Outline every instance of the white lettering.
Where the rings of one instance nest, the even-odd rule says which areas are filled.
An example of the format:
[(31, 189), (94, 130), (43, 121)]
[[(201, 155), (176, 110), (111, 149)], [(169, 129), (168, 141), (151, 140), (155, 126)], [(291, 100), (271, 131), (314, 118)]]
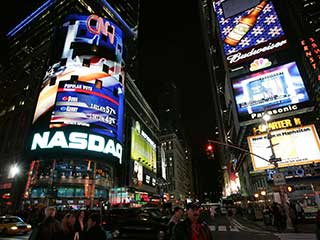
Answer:
[(105, 143), (105, 139), (103, 137), (95, 135), (89, 135), (88, 148), (88, 150), (93, 151), (102, 152), (104, 149)]
[(53, 136), (50, 136), (50, 132), (47, 131), (42, 133), (34, 133), (33, 140), (31, 146), (31, 150), (44, 149), (51, 149), (57, 147), (68, 149), (68, 148), (73, 149), (78, 149), (99, 152), (107, 154), (111, 154), (119, 159), (120, 165), (122, 162), (122, 145), (118, 143), (115, 144), (115, 141), (112, 139), (108, 139), (106, 144), (106, 140), (104, 137), (97, 135), (78, 132), (71, 132), (67, 140), (63, 131), (58, 131), (53, 134)]
[(74, 132), (72, 132), (69, 137), (70, 142), (69, 144), (69, 148), (82, 149), (86, 149), (87, 147), (87, 142), (86, 137), (87, 139), (88, 134), (84, 133)]
[[(291, 105), (281, 108), (279, 108), (271, 110), (269, 110), (266, 112), (270, 115), (274, 115), (283, 113), (293, 111), (298, 110), (298, 106), (296, 105)], [(264, 112), (261, 112), (257, 113), (252, 113), (251, 115), (251, 119), (255, 119), (262, 118), (264, 114)]]
[(40, 134), (41, 133), (38, 133), (34, 134), (33, 140), (31, 148), (31, 150), (35, 150), (37, 147), (38, 145), (41, 148), (46, 148), (47, 144), (48, 144), (49, 136), (49, 132), (44, 132), (42, 137)]
[(68, 144), (63, 132), (56, 132), (53, 136), (48, 145), (47, 148), (59, 147), (64, 148), (68, 148)]
[(238, 52), (234, 54), (227, 56), (227, 59), (229, 63), (235, 63), (243, 59), (251, 57), (259, 54), (260, 53), (265, 52), (281, 47), (287, 43), (287, 40), (282, 40), (282, 41), (274, 43), (268, 43), (270, 44), (261, 48), (255, 49), (257, 48), (252, 48), (249, 52), (245, 53)]

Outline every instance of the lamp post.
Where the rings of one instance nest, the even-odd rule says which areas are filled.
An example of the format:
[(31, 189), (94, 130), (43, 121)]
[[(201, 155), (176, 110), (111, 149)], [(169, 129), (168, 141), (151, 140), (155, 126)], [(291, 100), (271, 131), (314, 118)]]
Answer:
[[(269, 161), (270, 163), (274, 165), (275, 169), (277, 174), (281, 174), (279, 171), (278, 166), (278, 162), (281, 161), (281, 158), (277, 158), (275, 154), (274, 147), (275, 146), (279, 144), (280, 143), (274, 144), (272, 143), (272, 139), (273, 137), (269, 128), (268, 123), (271, 118), (272, 117), (268, 114), (266, 112), (263, 116), (263, 120), (265, 121), (265, 125), (267, 134), (267, 138), (269, 142), (269, 146), (271, 150), (271, 155)], [(281, 185), (280, 186), (279, 190), (281, 204), (284, 206), (287, 220), (287, 229), (293, 229), (292, 224), (290, 217), (289, 211), (289, 207), (287, 204), (287, 197), (285, 193), (284, 194), (284, 189), (286, 184), (285, 183)]]

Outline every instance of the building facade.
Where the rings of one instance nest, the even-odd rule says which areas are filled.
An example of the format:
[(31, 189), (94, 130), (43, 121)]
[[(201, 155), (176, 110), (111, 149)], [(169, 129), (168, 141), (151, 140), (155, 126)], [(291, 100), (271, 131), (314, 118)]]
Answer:
[[(158, 162), (159, 122), (134, 83), (136, 65), (135, 58), (136, 52), (139, 6), (139, 1), (123, 4), (113, 1), (59, 1), (47, 1), (7, 34), (9, 44), (8, 59), (1, 65), (2, 87), (0, 116), (1, 134), (0, 154), (4, 165), (16, 164), (22, 169), (22, 173), (14, 178), (8, 175), (8, 168), (3, 168), (1, 179), (2, 208), (7, 210), (9, 205), (14, 210), (21, 204), (21, 198), (26, 205), (34, 205), (39, 203), (54, 204), (62, 208), (90, 208), (101, 207), (101, 203), (118, 204), (146, 204), (149, 200), (149, 194), (157, 193), (157, 183), (161, 168)], [(136, 169), (142, 169), (142, 182), (136, 181)], [(136, 194), (139, 189), (146, 197)]]
[[(316, 114), (318, 107), (317, 98), (319, 73), (318, 58), (318, 40), (319, 9), (316, 1), (253, 1), (247, 5), (235, 0), (223, 1), (202, 1), (203, 23), (207, 40), (208, 62), (212, 69), (217, 70), (214, 60), (218, 58), (220, 52), (223, 56), (223, 66), (226, 70), (225, 78), (220, 78), (224, 98), (221, 118), (225, 128), (224, 143), (229, 151), (225, 159), (231, 166), (232, 171), (228, 170), (228, 163), (225, 168), (226, 175), (225, 188), (229, 187), (226, 183), (230, 183), (231, 175), (236, 172), (240, 183), (238, 191), (229, 191), (229, 196), (240, 197), (254, 201), (263, 199), (259, 192), (265, 191), (270, 200), (281, 202), (282, 195), (281, 188), (274, 186), (273, 174), (280, 172), (284, 177), (287, 184), (300, 185), (311, 185), (317, 190), (317, 163), (319, 159), (320, 148), (316, 147), (319, 142), (318, 132), (319, 122)], [(315, 154), (308, 156), (304, 154), (306, 147), (304, 142), (313, 142), (315, 147), (307, 151)], [(262, 118), (266, 115), (270, 115), (271, 119), (266, 121)], [(239, 30), (241, 26), (245, 26), (246, 31)], [(309, 132), (310, 136), (301, 132)], [(253, 196), (258, 193), (258, 199)], [(290, 151), (286, 146), (291, 146)]]

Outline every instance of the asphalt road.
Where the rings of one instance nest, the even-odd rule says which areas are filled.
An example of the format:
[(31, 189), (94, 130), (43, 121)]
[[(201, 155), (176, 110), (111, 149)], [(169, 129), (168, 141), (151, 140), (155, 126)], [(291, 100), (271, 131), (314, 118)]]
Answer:
[[(225, 216), (217, 216), (214, 220), (208, 221), (211, 230), (213, 235), (213, 239), (218, 240), (226, 240), (224, 239), (233, 240), (292, 240), (316, 240), (315, 234), (309, 233), (275, 233), (262, 230), (257, 228), (253, 228), (240, 223), (234, 219), (232, 227), (229, 221)], [(15, 236), (7, 237), (1, 236), (0, 240), (11, 239), (28, 239), (30, 234), (22, 236)]]

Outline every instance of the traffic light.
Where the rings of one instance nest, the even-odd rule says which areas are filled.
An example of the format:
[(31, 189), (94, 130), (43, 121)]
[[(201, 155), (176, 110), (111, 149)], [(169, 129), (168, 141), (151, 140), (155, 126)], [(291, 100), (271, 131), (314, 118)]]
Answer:
[(295, 190), (293, 185), (287, 185), (287, 192), (290, 193), (294, 191)]
[(206, 146), (206, 147), (205, 151), (206, 149), (206, 154), (208, 158), (213, 158), (214, 156), (214, 152), (215, 148), (213, 144), (212, 143), (208, 143)]

